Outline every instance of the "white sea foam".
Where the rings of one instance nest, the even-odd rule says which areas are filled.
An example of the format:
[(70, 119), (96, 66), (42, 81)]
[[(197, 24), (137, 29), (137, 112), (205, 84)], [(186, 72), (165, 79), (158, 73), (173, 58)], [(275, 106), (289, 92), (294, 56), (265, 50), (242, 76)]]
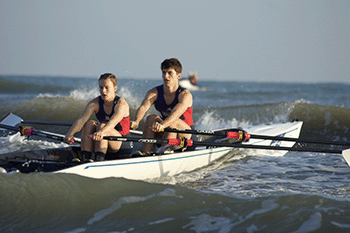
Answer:
[(98, 89), (90, 89), (86, 88), (84, 89), (78, 89), (74, 90), (70, 93), (70, 97), (72, 97), (78, 99), (89, 100), (94, 98), (99, 95), (99, 93)]
[(251, 124), (247, 121), (238, 121), (237, 119), (233, 118), (228, 120), (224, 119), (214, 111), (205, 111), (205, 112), (195, 123), (195, 128), (199, 130), (212, 130), (228, 128), (245, 127), (250, 125)]
[(148, 225), (154, 225), (163, 223), (175, 220), (175, 218), (165, 218), (163, 219), (162, 219), (155, 221), (149, 223)]
[(125, 87), (120, 87), (122, 88), (118, 89), (118, 95), (125, 99), (129, 105), (130, 108), (137, 108), (140, 104), (142, 100), (137, 98), (135, 98), (135, 93), (133, 93), (130, 89)]
[(267, 200), (263, 200), (261, 204), (262, 208), (254, 210), (250, 213), (244, 217), (237, 215), (235, 219), (224, 217), (215, 217), (208, 214), (202, 214), (198, 216), (194, 216), (189, 218), (194, 219), (189, 223), (183, 227), (186, 228), (192, 226), (190, 229), (196, 232), (212, 231), (223, 232), (231, 232), (234, 226), (241, 224), (247, 220), (252, 218), (257, 215), (261, 215), (265, 213), (273, 210), (279, 207), (279, 203), (278, 205), (272, 198)]
[(27, 137), (23, 136), (18, 132), (18, 133), (4, 137), (0, 137), (0, 154), (21, 151), (36, 150), (52, 148), (63, 148), (69, 146), (68, 144), (62, 142), (60, 143), (50, 142), (43, 140), (27, 140)]
[[(86, 88), (82, 89), (77, 89), (72, 91), (69, 96), (70, 97), (77, 99), (88, 100), (90, 100), (100, 95), (100, 94), (97, 88), (91, 89)], [(124, 87), (118, 88), (117, 95), (125, 99), (131, 108), (136, 108), (140, 104), (141, 100), (135, 97), (134, 93), (128, 88)]]
[(305, 232), (313, 232), (319, 229), (322, 225), (322, 216), (320, 212), (314, 213), (316, 214), (311, 215), (309, 219), (303, 223), (297, 231), (293, 231), (296, 233)]
[(78, 228), (74, 229), (75, 230), (64, 232), (67, 233), (79, 233), (84, 232), (88, 229), (84, 228)]
[(64, 95), (58, 94), (43, 93), (38, 94), (35, 98), (41, 98), (48, 97), (53, 98), (60, 97), (64, 97)]
[(208, 214), (201, 214), (201, 215), (194, 217), (189, 217), (192, 219), (191, 222), (186, 225), (183, 226), (185, 229), (189, 227), (190, 227), (190, 229), (196, 232), (204, 232), (213, 231), (222, 233), (231, 232), (231, 231), (235, 224), (232, 223), (230, 218), (224, 217), (215, 217)]
[(151, 194), (147, 196), (128, 196), (120, 198), (119, 200), (113, 203), (111, 207), (102, 210), (95, 213), (93, 218), (89, 219), (87, 223), (89, 225), (101, 220), (105, 217), (111, 214), (117, 210), (121, 208), (122, 205), (127, 204), (141, 202), (143, 202), (153, 198), (157, 196), (176, 196), (176, 194), (175, 190), (168, 188), (158, 193)]
[(333, 221), (331, 221), (331, 225), (332, 224), (340, 228), (346, 229), (350, 229), (350, 224), (346, 223), (340, 223)]

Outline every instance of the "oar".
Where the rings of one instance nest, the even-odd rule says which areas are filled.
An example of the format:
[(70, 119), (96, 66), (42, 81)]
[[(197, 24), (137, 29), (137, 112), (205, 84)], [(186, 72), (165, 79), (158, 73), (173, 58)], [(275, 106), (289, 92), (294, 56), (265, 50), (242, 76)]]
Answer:
[[(74, 122), (64, 122), (50, 121), (46, 121), (28, 120), (24, 120), (18, 116), (12, 113), (8, 113), (4, 118), (5, 119), (8, 121), (12, 121), (16, 122), (16, 124), (12, 124), (10, 125), (15, 125), (20, 123), (25, 124), (30, 124), (47, 125), (51, 125), (68, 126), (72, 126)], [(135, 130), (131, 130), (129, 131), (133, 134), (141, 135), (144, 133), (141, 131)], [(2, 124), (3, 122), (0, 121)], [(8, 123), (7, 125), (9, 125)]]
[[(165, 128), (164, 131), (168, 132), (172, 132), (188, 134), (198, 134), (202, 135), (221, 136), (229, 138), (233, 138), (238, 139), (239, 135), (237, 132), (241, 131), (245, 132), (242, 136), (246, 137), (242, 140), (248, 140), (249, 138), (256, 139), (272, 140), (287, 141), (298, 142), (309, 143), (320, 144), (331, 145), (350, 146), (350, 143), (344, 142), (324, 141), (320, 140), (295, 138), (284, 137), (265, 135), (259, 135), (251, 134), (247, 133), (240, 129), (231, 129), (227, 131), (219, 131), (197, 130), (177, 129), (173, 128)], [(70, 122), (65, 122), (43, 121), (32, 121), (24, 120), (20, 118), (23, 124), (30, 124), (53, 125), (70, 126), (74, 123)], [(134, 130), (129, 130), (133, 134), (142, 135), (143, 133), (142, 131)], [(14, 117), (19, 118), (19, 117), (11, 113), (10, 117)]]
[(105, 136), (102, 138), (106, 140), (123, 141), (129, 141), (145, 143), (160, 144), (164, 144), (180, 146), (184, 147), (185, 146), (198, 146), (221, 147), (227, 147), (242, 148), (257, 149), (280, 150), (306, 152), (329, 153), (342, 154), (342, 150), (321, 149), (305, 148), (277, 147), (279, 146), (265, 146), (246, 144), (225, 143), (219, 142), (218, 143), (212, 142), (205, 142), (189, 140), (179, 139), (159, 139), (145, 138), (129, 137), (109, 136)]
[[(0, 120), (0, 124), (11, 125), (9, 126), (14, 126), (20, 123), (22, 123), (20, 122), (24, 120), (14, 114), (10, 112), (5, 116), (5, 117)], [(0, 128), (1, 131), (3, 129), (1, 128)]]
[[(276, 136), (262, 135), (258, 135), (245, 133), (246, 140), (250, 138), (255, 139), (274, 140), (287, 141), (298, 142), (311, 143), (318, 144), (335, 145), (346, 146), (350, 146), (350, 143), (346, 142), (323, 141), (319, 140), (307, 139), (293, 138)], [(194, 134), (210, 135), (215, 136), (223, 136), (229, 138), (234, 138), (238, 139), (237, 136), (237, 132), (241, 131), (243, 130), (237, 129), (230, 129), (230, 130), (226, 132), (222, 131), (216, 131), (196, 130), (178, 129), (170, 128), (165, 128), (164, 131), (171, 132)]]
[(71, 126), (74, 124), (71, 122), (62, 122), (46, 121), (42, 121), (28, 120), (24, 120), (20, 123), (25, 124), (31, 124), (48, 125), (52, 125), (67, 126)]
[(338, 154), (341, 154), (344, 158), (350, 167), (350, 149), (342, 150), (321, 149), (305, 148), (292, 148), (288, 147), (268, 146), (264, 146), (244, 144), (220, 143), (215, 143), (202, 142), (184, 139), (153, 139), (130, 137), (104, 136), (103, 139), (108, 140), (125, 141), (129, 141), (145, 143), (151, 143), (156, 144), (154, 143), (164, 144), (175, 145), (183, 147), (186, 146), (201, 146), (224, 147), (245, 148), (254, 149), (258, 149), (281, 150), (293, 151), (304, 152), (328, 153)]
[[(60, 141), (64, 141), (64, 135), (57, 134), (44, 131), (42, 131), (36, 130), (28, 126), (24, 127), (16, 127), (3, 124), (0, 124), (0, 128), (8, 129), (9, 130), (13, 131), (17, 131), (21, 133), (21, 135), (26, 136), (37, 136), (52, 139)], [(76, 142), (80, 143), (80, 139), (76, 139), (71, 142)]]
[[(68, 126), (72, 126), (73, 124), (73, 122), (62, 122), (46, 121), (37, 121), (25, 120), (20, 123), (25, 124), (32, 124), (47, 125), (51, 125)], [(143, 133), (142, 131), (134, 130), (130, 130), (130, 133), (140, 135), (144, 134)]]
[[(72, 126), (73, 124), (73, 122), (62, 122), (46, 121), (38, 121), (28, 120), (24, 120), (20, 123), (25, 124), (32, 124), (47, 125), (51, 125), (68, 126)], [(143, 133), (142, 131), (134, 130), (130, 130), (130, 133), (139, 135), (143, 135)]]
[(346, 161), (349, 166), (350, 166), (350, 149), (346, 149), (348, 150), (344, 150), (342, 153), (342, 155)]

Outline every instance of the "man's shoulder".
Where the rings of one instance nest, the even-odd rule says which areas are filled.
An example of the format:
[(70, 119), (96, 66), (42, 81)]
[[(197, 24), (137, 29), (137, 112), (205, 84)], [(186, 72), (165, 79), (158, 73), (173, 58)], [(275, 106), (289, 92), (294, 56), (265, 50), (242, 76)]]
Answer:
[(183, 95), (189, 95), (187, 94), (191, 95), (191, 93), (188, 89), (184, 88), (183, 88), (181, 92), (179, 93)]
[(158, 86), (154, 87), (147, 92), (149, 94), (157, 94), (158, 92), (157, 87)]

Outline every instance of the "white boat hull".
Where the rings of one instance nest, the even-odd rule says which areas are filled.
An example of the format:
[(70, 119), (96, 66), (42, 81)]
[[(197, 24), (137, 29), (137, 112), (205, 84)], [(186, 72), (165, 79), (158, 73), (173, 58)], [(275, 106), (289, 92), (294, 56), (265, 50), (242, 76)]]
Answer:
[[(206, 149), (202, 147), (192, 151), (156, 156), (154, 156), (114, 160), (99, 162), (87, 163), (72, 167), (57, 171), (54, 173), (64, 173), (75, 174), (87, 177), (99, 179), (113, 177), (120, 177), (130, 179), (140, 180), (168, 176), (174, 176), (186, 172), (190, 172), (196, 169), (206, 166), (219, 159), (235, 148), (231, 147), (222, 147)], [(302, 126), (302, 122), (293, 122), (289, 123), (268, 125), (262, 125), (243, 128), (250, 134), (260, 134), (274, 136), (282, 136), (294, 138), (298, 138)], [(275, 143), (274, 141), (268, 140), (251, 139), (244, 144), (263, 145), (273, 145), (287, 147), (292, 147), (295, 142), (281, 142)], [(287, 153), (287, 151), (283, 151), (282, 153)]]
[(58, 173), (71, 173), (93, 178), (122, 177), (129, 179), (134, 179), (138, 180), (168, 176), (173, 176), (184, 172), (188, 172), (207, 165), (223, 156), (234, 148), (217, 148), (171, 154), (158, 156), (154, 156), (107, 161), (84, 164), (66, 169), (55, 172)]

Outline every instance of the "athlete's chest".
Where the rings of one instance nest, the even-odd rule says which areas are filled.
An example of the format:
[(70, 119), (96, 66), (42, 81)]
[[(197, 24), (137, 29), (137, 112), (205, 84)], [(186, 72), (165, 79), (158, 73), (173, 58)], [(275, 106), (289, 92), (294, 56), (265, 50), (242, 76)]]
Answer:
[(165, 94), (163, 95), (165, 103), (168, 105), (171, 105), (174, 101), (176, 97), (176, 93), (171, 93), (169, 94)]
[(112, 104), (105, 104), (107, 103), (103, 104), (102, 108), (105, 114), (108, 115), (112, 115), (114, 106), (113, 102)]

